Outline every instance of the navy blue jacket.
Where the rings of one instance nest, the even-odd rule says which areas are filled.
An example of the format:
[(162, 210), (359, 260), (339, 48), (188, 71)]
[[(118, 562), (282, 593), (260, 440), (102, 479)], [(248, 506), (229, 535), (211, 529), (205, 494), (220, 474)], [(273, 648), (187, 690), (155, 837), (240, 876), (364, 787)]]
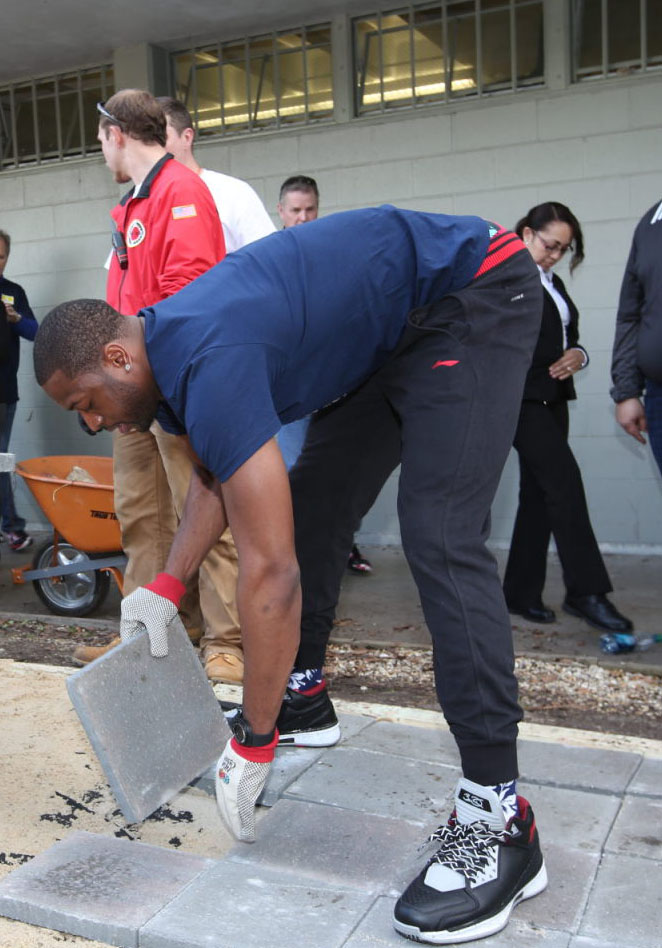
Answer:
[(8, 357), (0, 363), (0, 403), (10, 404), (18, 400), (17, 376), (20, 356), (20, 337), (33, 341), (38, 328), (38, 324), (29, 304), (26, 294), (20, 285), (9, 280), (2, 276), (0, 280), (0, 296), (5, 304), (12, 303), (14, 308), (22, 317), (18, 322), (9, 324), (10, 333)]

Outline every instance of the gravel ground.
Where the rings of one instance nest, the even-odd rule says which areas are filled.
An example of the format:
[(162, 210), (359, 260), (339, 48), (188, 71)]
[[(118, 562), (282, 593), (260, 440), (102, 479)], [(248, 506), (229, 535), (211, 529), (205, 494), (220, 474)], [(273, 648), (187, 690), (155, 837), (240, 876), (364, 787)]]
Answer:
[[(596, 663), (559, 658), (548, 660), (519, 657), (515, 662), (525, 720), (658, 739), (662, 739), (662, 677), (604, 667)], [(434, 709), (438, 707), (434, 689), (431, 650), (396, 647), (369, 648), (346, 644), (331, 644), (327, 669), (334, 693), (351, 697)]]
[[(615, 667), (592, 660), (553, 657), (535, 658), (527, 656), (516, 659), (521, 699), (527, 721), (662, 740), (662, 676)], [(429, 648), (385, 645), (373, 646), (335, 640), (329, 647), (327, 673), (334, 695), (341, 698), (437, 710), (438, 706), (433, 680), (431, 652)], [(113, 624), (78, 621), (75, 625), (53, 619), (45, 621), (25, 616), (4, 617), (0, 622), (0, 659), (70, 666), (73, 648), (79, 644), (96, 645), (105, 644), (117, 633)], [(347, 628), (339, 624), (334, 633), (347, 634)]]

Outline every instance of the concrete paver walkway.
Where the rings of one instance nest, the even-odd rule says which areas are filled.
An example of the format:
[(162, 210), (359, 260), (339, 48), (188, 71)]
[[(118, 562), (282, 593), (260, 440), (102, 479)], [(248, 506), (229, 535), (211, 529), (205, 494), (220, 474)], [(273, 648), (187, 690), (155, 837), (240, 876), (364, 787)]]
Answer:
[[(53, 927), (66, 914), (70, 930), (102, 942), (110, 937), (108, 898), (113, 904), (113, 931), (124, 935), (106, 943), (149, 948), (268, 948), (388, 948), (408, 944), (392, 928), (390, 917), (398, 894), (425, 861), (418, 846), (448, 815), (459, 770), (456, 746), (437, 713), (340, 703), (343, 741), (334, 748), (302, 752), (292, 748), (280, 749), (269, 794), (270, 809), (262, 813), (255, 845), (237, 844), (209, 862), (203, 858), (182, 873), (180, 886), (174, 885), (176, 861), (162, 859), (159, 850), (116, 839), (122, 873), (108, 884), (108, 838), (83, 834), (80, 853), (89, 874), (95, 839), (107, 885), (81, 885), (74, 837), (58, 862), (57, 846), (50, 849), (42, 868), (36, 859), (8, 874), (0, 884), (0, 912)], [(490, 948), (659, 948), (662, 913), (662, 743), (527, 726), (523, 727), (520, 792), (531, 800), (536, 814), (550, 879), (549, 889), (536, 898), (518, 906), (506, 931), (478, 943)], [(149, 877), (152, 910), (147, 921), (130, 899), (123, 918), (122, 884), (130, 891)], [(207, 777), (191, 792), (203, 795), (212, 788)], [(162, 873), (166, 873), (162, 899), (153, 899)]]

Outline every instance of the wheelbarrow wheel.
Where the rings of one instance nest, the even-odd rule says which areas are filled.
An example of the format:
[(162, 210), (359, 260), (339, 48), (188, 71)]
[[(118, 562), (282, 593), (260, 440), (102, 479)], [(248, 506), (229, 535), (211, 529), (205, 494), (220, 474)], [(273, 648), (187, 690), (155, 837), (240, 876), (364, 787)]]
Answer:
[[(80, 572), (67, 574), (63, 576), (33, 580), (33, 585), (38, 596), (48, 609), (57, 615), (86, 617), (100, 607), (108, 594), (110, 583), (110, 573), (94, 570), (86, 570)], [(54, 542), (50, 538), (37, 548), (33, 558), (33, 569), (41, 569), (61, 565), (63, 566), (89, 559), (87, 555), (64, 541), (57, 543), (57, 553), (54, 557)]]

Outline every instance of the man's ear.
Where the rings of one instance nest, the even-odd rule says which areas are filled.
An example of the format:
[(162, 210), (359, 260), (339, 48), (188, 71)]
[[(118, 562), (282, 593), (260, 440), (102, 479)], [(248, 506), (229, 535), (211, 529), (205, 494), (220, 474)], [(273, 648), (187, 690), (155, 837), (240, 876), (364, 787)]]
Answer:
[(192, 148), (195, 136), (195, 131), (191, 128), (187, 128), (183, 130), (181, 137), (185, 140), (185, 141), (188, 146)]
[(112, 341), (103, 346), (103, 358), (102, 360), (104, 367), (112, 369), (122, 369), (126, 370), (126, 366), (130, 366), (131, 360), (126, 348), (120, 342)]

